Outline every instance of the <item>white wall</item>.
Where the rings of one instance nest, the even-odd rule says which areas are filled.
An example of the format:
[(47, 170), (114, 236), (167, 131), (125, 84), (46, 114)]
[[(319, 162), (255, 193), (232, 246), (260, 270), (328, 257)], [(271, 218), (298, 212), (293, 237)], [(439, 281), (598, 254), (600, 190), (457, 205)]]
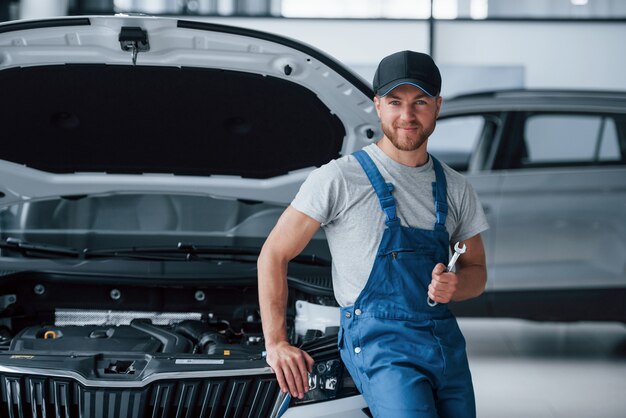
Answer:
[(31, 19), (53, 17), (63, 16), (67, 15), (68, 9), (68, 0), (21, 0), (19, 4), (19, 19)]
[[(434, 55), (443, 72), (445, 95), (476, 90), (477, 85), (498, 88), (515, 87), (626, 90), (626, 22), (548, 22), (442, 21), (436, 22)], [(376, 65), (381, 58), (393, 52), (405, 49), (429, 52), (429, 30), (427, 21), (278, 19), (232, 18), (213, 18), (205, 20), (271, 32), (300, 40), (326, 52), (353, 69), (371, 82)]]
[(564, 88), (622, 90), (626, 91), (626, 23), (566, 22), (438, 22), (436, 27), (435, 44), (437, 62), (446, 65), (519, 65), (524, 67), (526, 86), (532, 88)]
[(428, 53), (429, 45), (428, 23), (424, 21), (378, 21), (356, 20), (318, 20), (296, 19), (212, 18), (204, 21), (238, 26), (270, 32), (293, 38), (311, 45), (327, 53), (347, 65), (368, 65), (380, 61), (383, 57), (399, 50), (409, 49)]

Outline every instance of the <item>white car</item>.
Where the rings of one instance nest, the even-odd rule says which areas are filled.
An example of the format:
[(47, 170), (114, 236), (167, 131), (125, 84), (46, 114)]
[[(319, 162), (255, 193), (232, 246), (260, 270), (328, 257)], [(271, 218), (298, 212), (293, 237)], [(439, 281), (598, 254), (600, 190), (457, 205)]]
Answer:
[(353, 152), (381, 136), (370, 85), (321, 52), (293, 40), (266, 33), (194, 21), (150, 17), (116, 16), (67, 18), (0, 23), (0, 125), (2, 140), (0, 155), (0, 416), (15, 417), (300, 417), (366, 417), (370, 413), (340, 361), (336, 346), (338, 310), (332, 295), (328, 247), (321, 232), (289, 267), (288, 330), (294, 344), (303, 345), (317, 361), (310, 379), (313, 389), (300, 401), (282, 394), (265, 360), (257, 294), (256, 257), (265, 238), (310, 171), (333, 158)]

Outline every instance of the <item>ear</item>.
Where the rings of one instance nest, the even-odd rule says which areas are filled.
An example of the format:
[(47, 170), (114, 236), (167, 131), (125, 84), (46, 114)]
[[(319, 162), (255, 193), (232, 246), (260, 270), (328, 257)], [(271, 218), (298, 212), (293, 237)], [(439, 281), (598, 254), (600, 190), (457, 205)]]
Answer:
[(375, 96), (373, 100), (374, 102), (376, 111), (379, 118), (380, 120), (380, 109), (381, 101), (379, 96)]
[(436, 103), (437, 107), (436, 112), (436, 118), (438, 118), (441, 108), (443, 99), (442, 98), (441, 96), (437, 96)]

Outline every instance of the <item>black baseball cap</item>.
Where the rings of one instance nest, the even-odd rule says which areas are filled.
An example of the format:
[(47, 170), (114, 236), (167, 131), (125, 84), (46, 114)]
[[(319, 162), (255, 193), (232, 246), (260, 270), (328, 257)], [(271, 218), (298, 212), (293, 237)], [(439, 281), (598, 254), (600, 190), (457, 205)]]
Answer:
[(382, 59), (377, 68), (373, 81), (373, 87), (375, 94), (382, 97), (386, 95), (395, 88), (403, 84), (410, 84), (419, 88), (430, 96), (436, 96), (440, 93), (442, 80), (440, 72), (433, 60), (429, 55), (422, 53), (407, 50), (392, 54)]

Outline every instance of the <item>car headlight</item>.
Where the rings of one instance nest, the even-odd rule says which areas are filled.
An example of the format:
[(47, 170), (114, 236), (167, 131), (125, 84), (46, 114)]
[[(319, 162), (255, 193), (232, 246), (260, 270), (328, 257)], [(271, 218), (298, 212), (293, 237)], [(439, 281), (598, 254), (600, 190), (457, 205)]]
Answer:
[(279, 418), (286, 412), (288, 408), (337, 399), (358, 395), (359, 392), (341, 360), (338, 358), (328, 360), (316, 361), (312, 371), (309, 375), (309, 391), (305, 394), (303, 399), (292, 398), (289, 394), (281, 394), (275, 412), (272, 416)]
[(290, 405), (295, 406), (358, 395), (359, 393), (351, 377), (340, 359), (333, 359), (331, 360), (319, 361), (314, 364), (312, 372), (309, 375), (309, 391), (305, 394), (303, 399), (293, 398)]
[(314, 359), (315, 363), (309, 376), (309, 391), (305, 394), (303, 399), (292, 398), (290, 405), (295, 406), (354, 396), (359, 394), (355, 384), (340, 358), (336, 343), (336, 336), (330, 336), (321, 338), (308, 344), (303, 345), (302, 349), (308, 352)]

